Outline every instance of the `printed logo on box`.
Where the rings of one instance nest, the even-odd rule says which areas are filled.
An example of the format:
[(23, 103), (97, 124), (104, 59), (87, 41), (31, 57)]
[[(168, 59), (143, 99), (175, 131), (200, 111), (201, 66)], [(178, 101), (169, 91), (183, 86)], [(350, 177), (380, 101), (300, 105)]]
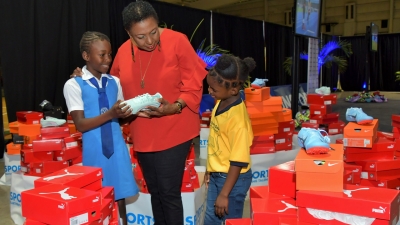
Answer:
[(253, 171), (252, 174), (252, 183), (263, 182), (268, 181), (268, 170), (262, 170), (260, 171)]
[(385, 213), (386, 207), (384, 208), (380, 206), (379, 205), (379, 209), (373, 208), (372, 207), (372, 212), (384, 214), (382, 213)]
[(21, 195), (20, 193), (10, 192), (10, 204), (13, 205), (17, 206), (21, 206)]
[(7, 165), (9, 166), (5, 166), (5, 174), (8, 175), (12, 175), (10, 174), (18, 171), (21, 169), (20, 165), (11, 165), (13, 166)]

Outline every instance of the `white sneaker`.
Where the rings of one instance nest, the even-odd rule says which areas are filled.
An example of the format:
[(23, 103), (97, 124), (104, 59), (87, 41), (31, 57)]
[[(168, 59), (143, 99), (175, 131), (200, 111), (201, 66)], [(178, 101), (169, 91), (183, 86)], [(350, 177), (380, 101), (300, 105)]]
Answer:
[(316, 89), (315, 92), (316, 93), (320, 95), (327, 95), (331, 94), (331, 91), (329, 87), (323, 86), (321, 87)]
[(45, 120), (43, 117), (40, 121), (41, 126), (44, 127), (57, 127), (62, 125), (66, 123), (66, 120), (64, 119), (60, 119), (48, 116), (47, 115)]
[(162, 96), (159, 92), (154, 95), (149, 95), (147, 92), (146, 94), (140, 95), (134, 98), (121, 102), (121, 104), (125, 103), (127, 104), (123, 109), (129, 105), (132, 110), (132, 114), (136, 114), (138, 112), (142, 110), (146, 110), (144, 109), (148, 106), (160, 107), (160, 102), (158, 102), (158, 99), (163, 97)]

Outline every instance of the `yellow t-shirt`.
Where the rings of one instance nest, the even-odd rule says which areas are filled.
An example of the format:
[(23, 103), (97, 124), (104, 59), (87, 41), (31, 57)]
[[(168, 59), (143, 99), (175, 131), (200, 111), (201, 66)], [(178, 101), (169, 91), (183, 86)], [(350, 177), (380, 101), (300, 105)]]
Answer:
[(251, 168), (250, 153), (250, 146), (252, 145), (253, 135), (251, 124), (244, 102), (240, 99), (226, 109), (216, 115), (216, 112), (221, 101), (218, 101), (212, 112), (212, 117), (210, 123), (210, 132), (208, 142), (208, 148), (207, 171), (210, 172), (220, 172), (227, 173), (232, 162), (248, 163), (248, 167), (242, 167), (241, 174), (246, 172)]

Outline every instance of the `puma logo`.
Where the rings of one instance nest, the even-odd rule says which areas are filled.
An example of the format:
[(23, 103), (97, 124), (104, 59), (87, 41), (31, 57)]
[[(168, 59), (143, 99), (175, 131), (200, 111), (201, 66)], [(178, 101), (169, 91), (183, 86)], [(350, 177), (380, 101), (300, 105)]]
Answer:
[(58, 192), (55, 192), (41, 193), (38, 194), (60, 194), (60, 197), (65, 200), (70, 200), (76, 198), (77, 198), (77, 197), (69, 195), (68, 193), (64, 193), (70, 188), (68, 187)]
[(43, 180), (48, 181), (63, 177), (68, 176), (81, 175), (84, 173), (69, 173), (67, 169), (66, 169), (63, 171), (67, 174), (64, 174), (52, 176), (47, 177), (43, 178)]
[(343, 193), (345, 194), (349, 197), (352, 197), (352, 192), (360, 190), (369, 190), (369, 188), (357, 188), (359, 189), (349, 190), (345, 190), (344, 188)]
[(283, 210), (278, 210), (278, 212), (283, 212), (289, 209), (296, 209), (298, 208), (289, 203), (286, 203), (286, 202), (282, 200), (281, 202), (285, 205), (286, 205), (286, 208), (282, 209)]

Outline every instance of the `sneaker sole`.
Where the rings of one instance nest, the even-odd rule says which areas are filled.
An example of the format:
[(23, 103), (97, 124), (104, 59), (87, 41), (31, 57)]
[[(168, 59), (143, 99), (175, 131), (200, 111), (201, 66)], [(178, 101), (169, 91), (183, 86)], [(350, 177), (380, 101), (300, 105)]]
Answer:
[(373, 122), (373, 120), (361, 120), (363, 121), (358, 121), (357, 124), (362, 125), (369, 124)]
[(313, 147), (308, 149), (307, 148), (306, 153), (311, 155), (326, 154), (329, 152), (329, 148), (323, 147)]

